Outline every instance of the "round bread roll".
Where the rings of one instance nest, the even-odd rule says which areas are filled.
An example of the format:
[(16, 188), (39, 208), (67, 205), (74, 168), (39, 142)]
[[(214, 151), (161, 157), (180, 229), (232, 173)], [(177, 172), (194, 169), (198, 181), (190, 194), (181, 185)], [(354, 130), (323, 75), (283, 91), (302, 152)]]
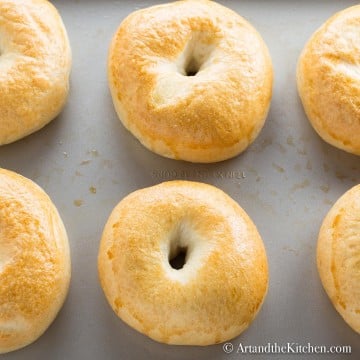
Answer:
[(331, 301), (336, 309), (348, 324), (358, 333), (360, 333), (360, 185), (357, 185), (343, 195), (335, 204), (325, 218), (319, 233), (317, 252), (317, 263), (318, 269), (322, 283)]
[(108, 78), (113, 101), (118, 115), (125, 127), (146, 147), (156, 153), (171, 158), (206, 163), (224, 160), (235, 156), (241, 152), (256, 138), (264, 123), (268, 111), (271, 98), (273, 77), (271, 60), (266, 46), (257, 31), (244, 19), (232, 11), (212, 1), (202, 0), (187, 0), (148, 8), (134, 12), (123, 21), (113, 38), (108, 57)]
[(69, 77), (71, 65), (71, 52), (65, 28), (57, 11), (51, 3), (45, 0), (0, 0), (0, 12), (1, 16), (0, 25), (0, 145), (11, 143), (36, 131), (44, 126), (59, 114), (66, 100), (69, 86)]
[(140, 332), (159, 342), (182, 345), (207, 345), (223, 342), (237, 336), (249, 326), (262, 305), (268, 286), (268, 268), (266, 254), (261, 238), (254, 224), (242, 208), (221, 190), (207, 184), (185, 181), (170, 181), (134, 192), (122, 200), (114, 209), (104, 229), (99, 251), (98, 266), (101, 284), (110, 305), (121, 319)]
[(332, 17), (315, 32), (305, 47), (300, 57), (297, 70), (297, 78), (298, 90), (306, 113), (312, 125), (322, 139), (334, 146), (351, 153), (360, 155), (360, 72), (359, 68), (360, 50), (360, 5), (351, 7), (336, 14)]
[(36, 340), (47, 328), (51, 324), (62, 305), (67, 294), (70, 277), (70, 260), (67, 236), (63, 223), (54, 205), (42, 189), (30, 180), (10, 171), (0, 169), (0, 354), (21, 348)]

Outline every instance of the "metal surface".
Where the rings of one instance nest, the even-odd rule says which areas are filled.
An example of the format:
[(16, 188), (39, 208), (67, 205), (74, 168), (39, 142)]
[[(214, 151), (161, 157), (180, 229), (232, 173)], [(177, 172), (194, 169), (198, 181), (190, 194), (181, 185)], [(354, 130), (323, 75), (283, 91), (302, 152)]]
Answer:
[[(69, 34), (73, 51), (73, 65), (70, 97), (62, 115), (42, 130), (16, 143), (0, 147), (0, 165), (18, 172), (34, 180), (46, 190), (57, 206), (67, 228), (72, 252), (72, 281), (68, 298), (56, 321), (38, 341), (22, 350), (1, 357), (8, 360), (31, 359), (170, 359), (216, 359), (319, 358), (319, 355), (242, 355), (236, 352), (237, 345), (265, 345), (269, 342), (326, 345), (352, 345), (352, 355), (345, 358), (358, 359), (360, 354), (359, 336), (348, 327), (334, 309), (322, 288), (317, 272), (315, 258), (317, 235), (322, 219), (336, 199), (349, 188), (360, 181), (360, 158), (338, 150), (323, 142), (315, 133), (306, 119), (296, 91), (295, 70), (298, 56), (309, 35), (334, 12), (356, 3), (356, 1), (220, 1), (248, 19), (261, 32), (271, 52), (275, 73), (273, 100), (265, 127), (253, 145), (243, 154), (232, 160), (210, 165), (198, 165), (165, 159), (148, 151), (121, 125), (115, 113), (107, 86), (106, 63), (108, 45), (113, 34), (122, 19), (133, 10), (150, 5), (151, 1), (85, 1), (53, 1), (61, 13)], [(168, 346), (156, 343), (133, 330), (117, 318), (108, 305), (99, 284), (97, 274), (97, 251), (103, 227), (111, 211), (121, 198), (134, 190), (174, 178), (181, 178), (206, 182), (218, 186), (239, 202), (256, 223), (266, 246), (270, 269), (270, 285), (268, 295), (260, 313), (248, 330), (232, 341), (235, 350), (227, 355), (219, 345), (202, 348)], [(322, 355), (321, 359), (343, 359), (346, 355)]]

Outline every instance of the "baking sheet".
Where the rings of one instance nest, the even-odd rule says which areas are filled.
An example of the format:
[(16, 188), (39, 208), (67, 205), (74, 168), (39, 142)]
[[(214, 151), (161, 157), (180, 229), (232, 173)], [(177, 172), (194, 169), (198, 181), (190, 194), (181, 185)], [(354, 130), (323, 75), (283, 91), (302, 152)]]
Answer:
[[(260, 31), (270, 50), (274, 65), (275, 77), (272, 105), (265, 127), (253, 145), (243, 154), (232, 160), (210, 165), (199, 165), (165, 159), (146, 150), (119, 122), (114, 110), (107, 85), (106, 60), (108, 45), (113, 34), (122, 19), (133, 10), (151, 5), (152, 1), (60, 1), (53, 1), (61, 13), (68, 31), (73, 51), (73, 65), (70, 97), (62, 115), (42, 130), (16, 143), (0, 147), (0, 165), (18, 172), (34, 180), (46, 190), (58, 207), (67, 229), (70, 241), (72, 258), (72, 281), (68, 298), (56, 321), (38, 341), (22, 350), (1, 357), (5, 359), (89, 359), (268, 359), (272, 355), (243, 355), (235, 352), (239, 345), (258, 345), (291, 343), (321, 345), (352, 345), (352, 355), (321, 355), (321, 359), (358, 359), (360, 354), (359, 336), (348, 327), (334, 309), (322, 288), (316, 269), (315, 254), (317, 235), (322, 219), (339, 196), (360, 181), (360, 159), (327, 145), (316, 135), (306, 119), (296, 92), (295, 71), (298, 56), (305, 42), (316, 28), (334, 12), (356, 3), (356, 1), (219, 1), (245, 16)], [(220, 345), (205, 347), (181, 347), (159, 344), (136, 332), (119, 320), (107, 304), (97, 278), (97, 251), (103, 227), (111, 211), (120, 199), (134, 190), (176, 178), (202, 181), (218, 186), (239, 202), (256, 223), (266, 246), (270, 269), (270, 285), (268, 295), (260, 313), (248, 330), (232, 341), (235, 350), (227, 355)], [(319, 355), (273, 355), (272, 358), (319, 358)]]

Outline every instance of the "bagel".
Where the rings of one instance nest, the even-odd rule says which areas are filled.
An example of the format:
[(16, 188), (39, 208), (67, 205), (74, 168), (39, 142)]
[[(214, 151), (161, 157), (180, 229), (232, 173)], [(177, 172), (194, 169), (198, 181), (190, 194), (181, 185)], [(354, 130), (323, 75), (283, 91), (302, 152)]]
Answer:
[(273, 77), (271, 60), (267, 48), (258, 32), (243, 18), (231, 10), (212, 1), (202, 0), (186, 0), (139, 10), (131, 14), (123, 21), (113, 37), (108, 56), (108, 73), (109, 85), (116, 112), (124, 125), (145, 147), (162, 156), (175, 159), (205, 163), (221, 161), (235, 156), (247, 148), (260, 132), (267, 115), (271, 98)]
[[(181, 345), (206, 345), (218, 343), (231, 339), (246, 329), (260, 309), (266, 294), (268, 285), (268, 269), (266, 253), (260, 236), (254, 224), (242, 208), (224, 192), (210, 185), (186, 181), (172, 181), (133, 192), (122, 200), (112, 212), (103, 232), (98, 258), (99, 278), (108, 302), (116, 314), (129, 325), (158, 342)], [(181, 255), (184, 261), (173, 264)]]
[(325, 290), (336, 309), (351, 328), (355, 331), (360, 334), (360, 216), (360, 185), (357, 185), (345, 193), (334, 205), (325, 218), (320, 230), (317, 249), (317, 265), (321, 280)]
[(57, 11), (51, 3), (45, 0), (0, 0), (0, 138), (0, 145), (11, 143), (28, 135), (40, 129), (57, 116), (65, 104), (69, 87), (69, 77), (71, 65), (71, 52), (65, 28)]
[(21, 348), (33, 342), (44, 332), (54, 319), (62, 305), (67, 294), (70, 277), (70, 259), (67, 235), (61, 219), (54, 205), (42, 189), (30, 180), (10, 171), (0, 168), (0, 354)]
[(338, 148), (360, 156), (360, 72), (359, 68), (360, 50), (360, 4), (346, 9), (334, 15), (321, 26), (312, 36), (303, 50), (298, 63), (297, 76), (298, 91), (308, 118), (316, 131), (323, 140)]

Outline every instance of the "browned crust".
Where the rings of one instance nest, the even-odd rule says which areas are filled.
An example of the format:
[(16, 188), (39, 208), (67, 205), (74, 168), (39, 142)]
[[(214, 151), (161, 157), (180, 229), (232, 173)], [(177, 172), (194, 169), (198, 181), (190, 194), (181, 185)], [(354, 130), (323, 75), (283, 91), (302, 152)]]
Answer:
[[(163, 156), (195, 162), (215, 162), (235, 156), (246, 148), (257, 136), (264, 123), (270, 103), (273, 77), (271, 61), (267, 48), (257, 31), (246, 21), (236, 13), (214, 2), (205, 0), (186, 0), (139, 10), (129, 15), (122, 23), (114, 36), (110, 47), (108, 59), (108, 72), (109, 84), (114, 104), (120, 120), (147, 148)], [(196, 76), (190, 77), (181, 75), (180, 63), (181, 53), (194, 40), (196, 46), (213, 46), (209, 62)], [(193, 38), (197, 36), (201, 36), (201, 41)]]
[(319, 274), (324, 287), (328, 295), (334, 306), (344, 319), (356, 332), (360, 333), (360, 185), (357, 185), (345, 193), (334, 205), (325, 218), (320, 230), (318, 242), (317, 255), (317, 262)]
[(65, 104), (69, 87), (69, 77), (71, 65), (71, 52), (65, 28), (57, 11), (52, 4), (45, 0), (0, 0), (0, 145), (10, 143), (30, 134), (41, 128), (57, 116)]
[(52, 322), (62, 305), (68, 290), (70, 275), (70, 257), (66, 232), (60, 217), (54, 205), (44, 191), (31, 181), (15, 173), (0, 168), (0, 353), (8, 352), (22, 347), (36, 340)]
[[(207, 345), (222, 342), (238, 335), (250, 324), (259, 310), (266, 294), (268, 283), (268, 269), (265, 249), (255, 226), (240, 206), (222, 191), (210, 185), (185, 181), (172, 181), (134, 192), (122, 200), (114, 209), (104, 230), (99, 251), (98, 264), (100, 281), (109, 303), (118, 316), (131, 326), (157, 341), (172, 344), (195, 345)], [(168, 254), (164, 248), (174, 232), (181, 228), (181, 237), (188, 242), (192, 252), (184, 268), (180, 270), (171, 269), (167, 259)]]
[(300, 57), (297, 70), (297, 77), (298, 89), (306, 114), (317, 133), (327, 142), (341, 149), (360, 156), (360, 72), (359, 68), (360, 48), (360, 4), (344, 10), (334, 15), (316, 31), (306, 45)]

